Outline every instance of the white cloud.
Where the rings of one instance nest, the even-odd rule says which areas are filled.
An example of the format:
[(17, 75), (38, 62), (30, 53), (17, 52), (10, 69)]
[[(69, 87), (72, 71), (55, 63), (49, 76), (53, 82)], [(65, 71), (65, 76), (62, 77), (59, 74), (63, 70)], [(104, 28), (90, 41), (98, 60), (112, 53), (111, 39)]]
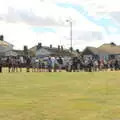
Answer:
[[(17, 1), (15, 0), (11, 0), (11, 2), (7, 1), (9, 0), (4, 0), (4, 1), (0, 7), (2, 8), (0, 14), (0, 19), (9, 22), (24, 22), (33, 25), (45, 25), (62, 25), (64, 20), (70, 16), (72, 16), (76, 21), (76, 19), (80, 19), (81, 17), (78, 12), (71, 8), (67, 9), (59, 7), (54, 4), (53, 4), (46, 2), (41, 2), (38, 0), (30, 0), (32, 1), (24, 0)], [(83, 21), (83, 18), (82, 19)]]
[[(0, 8), (0, 33), (5, 35), (5, 40), (15, 45), (15, 48), (20, 49), (22, 49), (23, 45), (27, 45), (31, 47), (39, 42), (42, 42), (44, 46), (45, 45), (53, 44), (53, 46), (57, 46), (60, 43), (66, 47), (70, 47), (70, 39), (69, 41), (70, 36), (70, 32), (69, 23), (64, 22), (71, 16), (73, 20), (73, 44), (75, 48), (78, 48), (83, 49), (85, 46), (90, 45), (97, 45), (103, 42), (104, 40), (104, 29), (101, 27), (91, 22), (79, 13), (79, 12), (72, 8), (63, 8), (55, 5), (56, 1), (51, 0), (47, 1), (47, 0), (43, 1), (35, 0), (10, 0), (12, 1), (6, 0), (0, 0), (1, 1)], [(85, 8), (89, 10), (90, 6), (91, 8), (91, 13), (98, 9), (97, 5), (94, 6), (96, 7), (91, 6), (95, 1), (96, 0), (90, 0), (94, 2), (92, 3), (91, 1), (91, 3), (87, 0), (76, 0), (78, 1), (71, 0), (72, 3), (77, 4), (81, 4), (86, 7)], [(56, 32), (44, 32), (44, 33), (32, 31), (32, 30), (35, 26), (40, 27), (48, 27), (56, 29)], [(65, 0), (62, 2), (70, 2), (70, 0)]]
[(14, 45), (15, 45), (15, 48), (22, 49), (24, 45), (28, 45), (27, 44), (31, 46), (31, 45), (35, 44), (34, 39), (35, 41), (36, 37), (35, 33), (32, 32), (30, 28), (31, 28), (31, 27), (25, 24), (21, 23), (22, 24), (8, 23), (4, 22), (0, 22), (0, 33), (4, 35), (4, 39)]
[[(44, 45), (50, 46), (49, 45), (51, 44), (56, 47), (60, 44), (64, 46), (65, 48), (69, 48), (70, 46), (70, 31), (69, 27), (56, 27), (56, 31), (55, 33), (50, 32), (46, 32), (40, 33), (42, 32), (37, 32), (37, 33), (32, 31), (31, 26), (21, 23), (22, 24), (8, 23), (6, 25), (6, 22), (0, 22), (0, 33), (5, 35), (5, 40), (13, 44), (13, 46), (14, 44), (16, 49), (22, 49), (24, 45), (28, 45), (29, 48), (35, 45), (39, 42), (40, 42)], [(92, 46), (91, 42), (97, 43), (101, 40), (92, 39), (94, 38), (92, 36), (88, 36), (92, 38), (89, 39), (93, 41), (89, 42), (90, 41), (83, 36), (80, 40), (79, 38), (82, 32), (86, 33), (85, 36), (89, 34), (88, 33), (87, 31), (78, 30), (77, 28), (74, 28), (73, 31), (73, 44), (75, 49), (77, 48), (82, 49), (86, 46), (90, 45), (91, 44)], [(84, 45), (81, 44), (81, 41), (84, 41)], [(98, 33), (98, 35), (100, 34), (99, 32), (95, 34), (97, 35)]]
[[(115, 21), (113, 22), (118, 21), (116, 22), (120, 24), (120, 20), (119, 22), (117, 18), (120, 17), (120, 7), (119, 5), (120, 1), (118, 0), (59, 0), (61, 1), (57, 0), (50, 0), (55, 3), (57, 2), (60, 3), (67, 3), (65, 4), (70, 3), (78, 6), (79, 5), (83, 7), (87, 12), (88, 10), (88, 14), (95, 17), (96, 18), (102, 17), (103, 19), (103, 17), (108, 18), (114, 19)], [(113, 15), (115, 14), (116, 16)], [(47, 1), (49, 0), (45, 0)]]
[[(70, 4), (85, 6), (83, 7), (89, 8), (90, 11), (97, 12), (103, 12), (101, 11), (106, 12), (111, 12), (120, 11), (119, 2), (119, 0), (59, 0), (61, 1), (57, 0), (49, 0), (50, 1), (51, 1), (55, 3), (57, 2), (58, 3), (72, 3)], [(47, 0), (45, 0), (47, 1), (49, 1)]]

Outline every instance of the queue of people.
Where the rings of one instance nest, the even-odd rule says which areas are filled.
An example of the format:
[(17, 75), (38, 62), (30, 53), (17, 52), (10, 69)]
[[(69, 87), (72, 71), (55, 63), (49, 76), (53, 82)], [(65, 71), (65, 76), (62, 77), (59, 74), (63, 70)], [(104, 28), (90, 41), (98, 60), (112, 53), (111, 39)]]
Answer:
[(62, 72), (63, 70), (69, 72), (76, 72), (83, 71), (87, 72), (98, 71), (107, 71), (108, 69), (112, 71), (115, 70), (120, 70), (120, 60), (118, 59), (112, 59), (108, 60), (102, 59), (101, 60), (88, 58), (82, 58), (76, 57), (70, 58), (66, 60), (64, 59), (66, 58), (58, 57), (49, 57), (42, 59), (44, 58), (37, 58), (27, 57), (23, 58), (19, 57), (9, 57), (3, 62), (1, 58), (0, 61), (0, 72), (2, 72), (2, 68), (5, 67), (9, 68), (8, 69), (8, 72), (22, 72), (22, 68), (26, 68), (26, 72)]
[(108, 71), (108, 70), (112, 71), (116, 70), (114, 71), (120, 70), (120, 60), (118, 59), (110, 59), (108, 60), (102, 59), (101, 60), (88, 58), (83, 59), (85, 58), (79, 59), (81, 58), (74, 57), (71, 61), (71, 63), (69, 62), (66, 68), (67, 68), (67, 71), (72, 72), (72, 71), (74, 72), (78, 71), (76, 72), (83, 71), (89, 72), (102, 71)]
[(4, 60), (0, 59), (0, 72), (2, 72), (2, 68), (5, 67), (9, 68), (8, 69), (8, 72), (22, 72), (22, 68), (26, 68), (26, 72), (31, 72), (29, 71), (36, 72), (57, 72), (57, 70), (61, 72), (63, 63), (63, 61), (61, 57), (49, 57), (45, 59), (41, 58), (43, 59), (38, 58), (26, 57), (22, 58), (18, 57), (8, 57), (7, 59), (3, 61)]

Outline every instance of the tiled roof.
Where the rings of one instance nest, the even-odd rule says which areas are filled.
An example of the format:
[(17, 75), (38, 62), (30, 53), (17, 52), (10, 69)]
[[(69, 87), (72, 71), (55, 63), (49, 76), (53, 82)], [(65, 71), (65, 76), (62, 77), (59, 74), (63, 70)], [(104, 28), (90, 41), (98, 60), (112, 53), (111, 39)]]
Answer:
[(83, 51), (83, 55), (85, 51), (88, 50), (92, 52), (92, 53), (96, 55), (103, 54), (107, 54), (111, 55), (114, 54), (112, 55), (116, 54), (120, 54), (120, 46), (118, 46), (114, 44), (110, 44), (112, 43), (108, 44), (104, 44), (97, 48), (93, 47), (85, 47), (87, 48)]
[(0, 46), (4, 46), (4, 47), (9, 45), (10, 44), (4, 41), (1, 41), (0, 39)]
[[(58, 48), (52, 47), (52, 48), (45, 46), (40, 47), (43, 48), (49, 51), (50, 52), (52, 53), (50, 54), (56, 55), (54, 54), (62, 56), (66, 55), (69, 56), (74, 56), (75, 54), (73, 51), (71, 54), (70, 50), (66, 49), (60, 50), (59, 52)], [(35, 46), (31, 48), (30, 51), (37, 51), (37, 46)]]
[(106, 52), (110, 54), (120, 54), (120, 47), (116, 45), (108, 44), (104, 44), (101, 46), (97, 48), (99, 49)]

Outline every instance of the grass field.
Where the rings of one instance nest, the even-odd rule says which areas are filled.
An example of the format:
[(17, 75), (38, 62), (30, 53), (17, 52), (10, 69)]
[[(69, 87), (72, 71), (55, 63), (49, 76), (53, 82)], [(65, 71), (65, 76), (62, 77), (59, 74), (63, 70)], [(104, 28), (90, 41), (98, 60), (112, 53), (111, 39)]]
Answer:
[(0, 74), (0, 120), (120, 120), (120, 72), (107, 72), (87, 73), (83, 72), (79, 73), (68, 73), (64, 72), (60, 73), (28, 73), (22, 72), (24, 73), (4, 73)]

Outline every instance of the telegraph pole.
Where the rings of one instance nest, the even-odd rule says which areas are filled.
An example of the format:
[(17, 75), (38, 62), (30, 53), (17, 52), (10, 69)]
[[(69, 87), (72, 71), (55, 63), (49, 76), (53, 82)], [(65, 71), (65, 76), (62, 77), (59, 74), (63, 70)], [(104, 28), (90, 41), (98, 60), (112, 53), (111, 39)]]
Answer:
[(72, 41), (73, 33), (72, 28), (73, 30), (72, 20), (70, 19), (65, 21), (68, 22), (69, 22), (70, 26), (70, 46), (71, 52), (72, 54), (73, 45)]

